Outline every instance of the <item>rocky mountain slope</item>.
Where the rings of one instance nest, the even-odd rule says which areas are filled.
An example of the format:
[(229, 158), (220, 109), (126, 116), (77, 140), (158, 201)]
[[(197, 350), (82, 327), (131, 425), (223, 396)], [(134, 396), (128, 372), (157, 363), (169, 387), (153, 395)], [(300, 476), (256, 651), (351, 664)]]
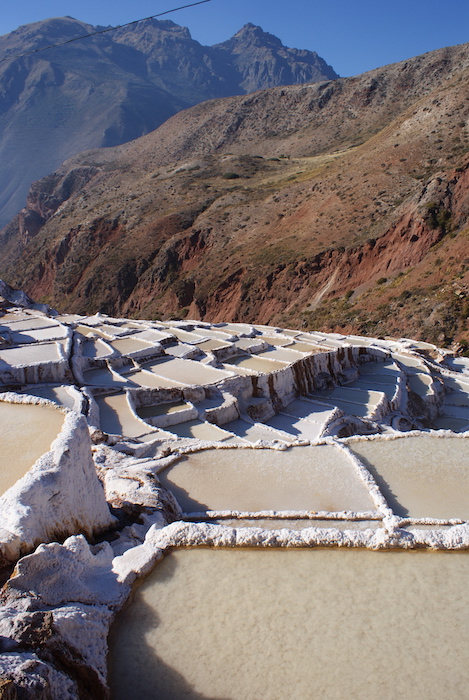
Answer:
[(337, 77), (334, 72), (316, 53), (287, 48), (275, 37), (252, 25), (246, 25), (228, 42), (207, 48), (192, 39), (188, 30), (169, 21), (151, 20), (18, 59), (14, 56), (90, 33), (97, 28), (68, 17), (50, 19), (24, 26), (0, 38), (0, 57), (10, 59), (0, 62), (0, 225), (4, 224), (24, 206), (27, 191), (32, 181), (54, 170), (67, 158), (85, 149), (119, 144), (148, 133), (178, 111), (207, 99), (244, 93), (281, 84), (300, 83)]
[(236, 320), (381, 335), (412, 336), (462, 348), (469, 342), (467, 319), (469, 308), (469, 197), (468, 118), (469, 44), (437, 51), (356, 77), (302, 86), (283, 87), (201, 104), (174, 116), (156, 131), (132, 143), (112, 149), (89, 151), (68, 161), (58, 171), (32, 186), (27, 207), (1, 234), (3, 261), (0, 273), (10, 283), (59, 308), (151, 317), (174, 316), (211, 320)]

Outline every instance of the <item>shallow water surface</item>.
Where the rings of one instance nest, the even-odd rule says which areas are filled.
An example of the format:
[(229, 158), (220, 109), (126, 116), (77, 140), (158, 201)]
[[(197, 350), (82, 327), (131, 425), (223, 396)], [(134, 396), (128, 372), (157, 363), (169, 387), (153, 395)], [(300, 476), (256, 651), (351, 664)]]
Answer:
[(108, 344), (97, 338), (89, 338), (84, 341), (82, 348), (83, 355), (86, 357), (95, 358), (100, 358), (108, 356), (113, 353)]
[(230, 434), (217, 426), (208, 422), (194, 419), (166, 427), (165, 430), (179, 437), (196, 439), (215, 442), (219, 441), (223, 441), (230, 438)]
[(131, 409), (124, 393), (120, 393), (112, 395), (106, 396), (96, 398), (100, 414), (100, 426), (103, 431), (110, 434), (116, 434), (131, 437), (136, 437), (151, 432), (151, 426), (139, 420), (134, 414)]
[(21, 393), (29, 394), (35, 396), (47, 399), (72, 410), (78, 410), (78, 397), (73, 395), (73, 390), (68, 388), (67, 386), (55, 386), (31, 385)]
[(375, 478), (384, 496), (395, 513), (402, 516), (409, 515), (416, 518), (469, 518), (469, 439), (454, 437), (429, 436), (412, 436), (389, 440), (375, 440), (351, 443), (349, 447), (364, 463)]
[(57, 343), (42, 343), (10, 348), (0, 350), (0, 359), (13, 366), (29, 365), (39, 363), (49, 363), (61, 359), (58, 350)]
[(115, 351), (116, 350), (122, 354), (127, 354), (143, 350), (150, 350), (153, 344), (131, 337), (118, 338), (120, 339), (110, 341), (109, 343)]
[(269, 373), (286, 366), (287, 363), (272, 359), (266, 359), (252, 355), (247, 356), (239, 356), (225, 360), (225, 366), (228, 370), (231, 366), (256, 372)]
[(346, 454), (329, 445), (310, 447), (296, 447), (283, 451), (251, 449), (235, 450), (207, 450), (190, 454), (159, 474), (161, 480), (174, 494), (185, 512), (203, 512), (207, 510), (238, 510), (245, 511), (280, 510), (355, 511), (374, 510), (373, 504), (364, 484), (359, 478)]
[(221, 340), (218, 340), (214, 338), (211, 338), (207, 340), (203, 340), (197, 343), (197, 347), (204, 352), (209, 352), (215, 350), (224, 348), (229, 347), (229, 344)]
[(25, 404), (13, 404), (0, 401), (0, 496), (29, 470), (38, 458), (50, 450), (51, 444), (61, 430), (65, 417), (63, 413), (49, 406)]
[(159, 376), (182, 383), (191, 385), (196, 384), (214, 383), (223, 379), (229, 376), (227, 372), (190, 360), (185, 360), (178, 358), (172, 358), (145, 364), (145, 368), (147, 368)]
[(162, 377), (159, 377), (150, 371), (143, 370), (132, 370), (128, 372), (122, 371), (123, 376), (133, 384), (144, 387), (151, 388), (170, 388), (183, 386), (180, 383), (166, 379)]
[(289, 697), (298, 700), (396, 700), (452, 700), (466, 697), (469, 680), (469, 644), (467, 634), (469, 622), (469, 553), (458, 552), (307, 549), (177, 550), (160, 562), (136, 591), (133, 602), (119, 614), (110, 634), (110, 682), (113, 700), (182, 700), (284, 700)]
[(173, 402), (162, 403), (155, 405), (144, 406), (138, 407), (136, 411), (139, 417), (143, 419), (165, 415), (179, 412), (186, 409), (190, 408), (190, 405), (183, 401), (171, 401)]

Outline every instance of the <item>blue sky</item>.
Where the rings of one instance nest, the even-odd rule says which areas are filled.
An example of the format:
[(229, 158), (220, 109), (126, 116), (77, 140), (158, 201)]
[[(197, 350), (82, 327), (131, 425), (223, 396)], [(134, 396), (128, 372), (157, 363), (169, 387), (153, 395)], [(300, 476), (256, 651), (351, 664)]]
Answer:
[[(469, 2), (462, 0), (397, 0), (388, 3), (377, 0), (328, 0), (320, 2), (309, 0), (212, 0), (206, 4), (173, 13), (166, 18), (190, 29), (193, 38), (207, 46), (226, 40), (246, 23), (251, 22), (279, 37), (286, 46), (317, 51), (341, 76), (354, 75), (376, 67), (404, 59), (442, 47), (469, 41)], [(191, 0), (136, 0), (132, 2), (117, 0), (23, 0), (13, 3), (3, 3), (0, 12), (0, 34), (8, 33), (20, 25), (51, 17), (68, 15), (92, 24), (115, 25), (141, 18), (184, 4)]]

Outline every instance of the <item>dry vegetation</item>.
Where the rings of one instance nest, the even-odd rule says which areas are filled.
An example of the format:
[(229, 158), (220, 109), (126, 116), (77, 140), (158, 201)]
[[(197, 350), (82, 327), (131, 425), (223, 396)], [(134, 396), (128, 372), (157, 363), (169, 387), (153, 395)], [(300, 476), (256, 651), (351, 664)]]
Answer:
[[(417, 337), (464, 350), (469, 342), (469, 241), (468, 76), (469, 50), (467, 46), (433, 53), (353, 79), (263, 91), (250, 96), (209, 102), (175, 116), (153, 134), (116, 149), (88, 152), (69, 161), (46, 188), (40, 181), (30, 196), (29, 209), (4, 231), (2, 243), (6, 262), (1, 272), (10, 283), (61, 308), (85, 312), (101, 311), (154, 318), (171, 316), (220, 320), (239, 320), (367, 334)], [(92, 172), (88, 184), (73, 186), (75, 173)], [(27, 218), (42, 216), (43, 227), (30, 227)], [(70, 195), (59, 198), (68, 177)]]

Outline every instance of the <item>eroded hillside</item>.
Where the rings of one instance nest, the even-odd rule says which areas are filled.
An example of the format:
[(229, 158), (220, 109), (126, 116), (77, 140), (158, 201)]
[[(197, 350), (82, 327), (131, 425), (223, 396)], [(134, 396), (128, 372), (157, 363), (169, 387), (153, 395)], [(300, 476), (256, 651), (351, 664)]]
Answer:
[(203, 103), (172, 118), (152, 134), (118, 148), (87, 152), (68, 161), (59, 171), (32, 186), (27, 207), (2, 233), (4, 260), (1, 273), (9, 282), (58, 307), (80, 312), (102, 311), (117, 314), (276, 323), (285, 326), (387, 335), (413, 336), (447, 345), (468, 343), (469, 270), (468, 189), (468, 76), (469, 50), (467, 45), (438, 51), (353, 78), (324, 83), (267, 90), (250, 95)]

